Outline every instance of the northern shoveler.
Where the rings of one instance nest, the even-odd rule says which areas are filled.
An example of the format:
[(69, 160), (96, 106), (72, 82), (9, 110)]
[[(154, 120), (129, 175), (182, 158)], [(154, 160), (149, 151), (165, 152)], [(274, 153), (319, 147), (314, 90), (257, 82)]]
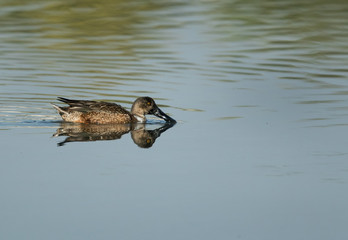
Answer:
[(74, 100), (58, 97), (58, 100), (65, 103), (69, 105), (68, 107), (62, 107), (52, 104), (54, 108), (58, 111), (64, 121), (71, 122), (80, 123), (103, 124), (107, 124), (118, 123), (122, 124), (131, 123), (142, 123), (146, 122), (145, 114), (151, 114), (163, 119), (167, 122), (175, 123), (176, 121), (172, 118), (167, 115), (158, 107), (153, 99), (149, 97), (141, 97), (137, 98), (133, 104), (130, 112), (125, 109), (118, 104), (99, 101), (78, 100)]

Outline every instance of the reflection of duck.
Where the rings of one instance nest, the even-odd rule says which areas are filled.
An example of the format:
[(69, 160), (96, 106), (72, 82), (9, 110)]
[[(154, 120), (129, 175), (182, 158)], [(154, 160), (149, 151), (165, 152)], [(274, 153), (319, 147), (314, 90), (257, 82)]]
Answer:
[(175, 123), (167, 123), (162, 126), (162, 127), (152, 130), (145, 130), (145, 128), (135, 129), (131, 131), (131, 136), (135, 144), (142, 148), (151, 148), (157, 138), (161, 136), (160, 135), (168, 129), (175, 125)]
[(62, 107), (52, 104), (54, 108), (56, 108), (62, 119), (68, 122), (85, 123), (97, 124), (128, 123), (134, 123), (138, 122), (142, 123), (146, 122), (145, 114), (151, 114), (163, 119), (167, 122), (175, 123), (176, 121), (170, 117), (160, 110), (152, 98), (148, 97), (141, 97), (137, 98), (133, 104), (130, 112), (125, 109), (118, 104), (98, 101), (74, 100), (59, 97), (58, 100), (68, 104), (70, 107)]
[(53, 136), (55, 137), (60, 136), (68, 136), (63, 142), (58, 143), (58, 146), (62, 146), (68, 142), (86, 142), (90, 141), (111, 140), (120, 139), (122, 135), (130, 132), (133, 140), (135, 144), (142, 148), (150, 148), (154, 143), (157, 138), (165, 131), (175, 125), (175, 123), (166, 123), (160, 127), (156, 129), (152, 130), (145, 130), (145, 124), (102, 124), (104, 125), (96, 124), (76, 124), (72, 123), (62, 122), (60, 127)]

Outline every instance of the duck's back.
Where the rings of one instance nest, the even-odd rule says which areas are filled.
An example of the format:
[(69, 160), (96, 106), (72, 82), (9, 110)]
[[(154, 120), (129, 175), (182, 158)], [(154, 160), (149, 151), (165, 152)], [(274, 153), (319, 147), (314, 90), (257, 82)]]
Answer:
[(104, 102), (96, 101), (78, 100), (74, 100), (63, 98), (58, 98), (58, 100), (68, 104), (70, 107), (62, 107), (60, 112), (62, 119), (69, 122), (88, 123), (102, 124), (121, 123), (130, 123), (135, 121), (134, 117), (125, 109), (121, 106), (117, 104), (113, 103)]

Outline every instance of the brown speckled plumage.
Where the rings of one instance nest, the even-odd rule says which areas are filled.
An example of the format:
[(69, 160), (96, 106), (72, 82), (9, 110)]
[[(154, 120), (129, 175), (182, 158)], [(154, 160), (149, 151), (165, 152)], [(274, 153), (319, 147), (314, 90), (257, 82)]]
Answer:
[(174, 122), (176, 121), (161, 111), (157, 106), (153, 99), (149, 97), (140, 97), (134, 102), (132, 107), (131, 112), (128, 111), (119, 105), (118, 104), (98, 101), (78, 100), (73, 100), (59, 97), (58, 100), (63, 102), (69, 105), (68, 107), (62, 107), (52, 104), (54, 108), (56, 108), (58, 112), (61, 116), (64, 121), (71, 122), (81, 123), (98, 124), (110, 124), (115, 123), (122, 124), (140, 122), (146, 122), (145, 114), (152, 114), (161, 118), (168, 122)]

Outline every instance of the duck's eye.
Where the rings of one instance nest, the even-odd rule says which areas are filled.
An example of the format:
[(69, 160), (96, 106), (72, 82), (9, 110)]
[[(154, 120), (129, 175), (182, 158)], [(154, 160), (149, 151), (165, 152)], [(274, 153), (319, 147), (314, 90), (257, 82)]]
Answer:
[(146, 142), (146, 143), (150, 144), (148, 143), (151, 143), (151, 139), (147, 139)]
[(147, 102), (147, 106), (148, 104), (150, 107), (151, 103), (152, 102)]

